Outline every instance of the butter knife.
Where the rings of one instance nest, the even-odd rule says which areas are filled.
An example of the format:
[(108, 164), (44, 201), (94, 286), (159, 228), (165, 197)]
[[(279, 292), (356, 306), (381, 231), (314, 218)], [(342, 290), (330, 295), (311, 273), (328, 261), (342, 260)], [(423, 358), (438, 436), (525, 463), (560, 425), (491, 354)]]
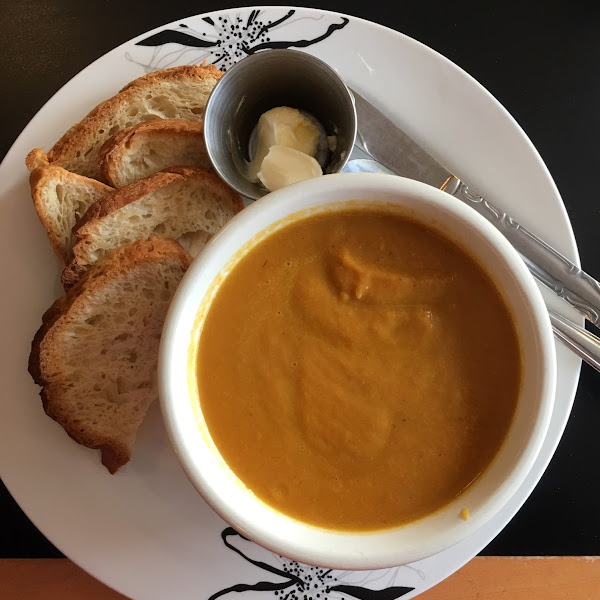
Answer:
[(452, 195), (469, 205), (488, 220), (504, 235), (520, 254), (533, 276), (576, 309), (587, 319), (595, 325), (600, 325), (600, 283), (582, 270), (532, 232), (521, 226), (505, 212), (490, 203), (421, 147), (368, 101), (355, 91), (351, 90), (354, 97), (358, 122), (356, 145), (382, 165), (396, 174), (432, 185)]

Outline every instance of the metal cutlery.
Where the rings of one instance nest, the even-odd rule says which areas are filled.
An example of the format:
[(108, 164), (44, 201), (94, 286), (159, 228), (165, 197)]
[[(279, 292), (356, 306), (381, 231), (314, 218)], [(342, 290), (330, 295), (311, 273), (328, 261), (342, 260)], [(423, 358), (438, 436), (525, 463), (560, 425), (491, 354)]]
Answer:
[(452, 173), (421, 147), (369, 102), (352, 89), (354, 95), (358, 121), (357, 145), (367, 154), (394, 173), (438, 187), (471, 206), (500, 230), (521, 255), (533, 276), (576, 309), (587, 319), (595, 325), (600, 324), (600, 283), (578, 267), (540, 238), (519, 224), (505, 212), (487, 201), (463, 181)]
[[(442, 165), (369, 102), (352, 89), (358, 120), (358, 130), (356, 145), (361, 152), (354, 152), (343, 171), (378, 172), (387, 172), (421, 181), (439, 188), (454, 196), (472, 207), (494, 225), (511, 243), (519, 253), (535, 278), (576, 309), (588, 320), (595, 325), (600, 324), (600, 283), (578, 267), (540, 238), (519, 224), (505, 212), (490, 203)], [(549, 308), (549, 318), (556, 338), (588, 364), (600, 372), (600, 338)]]

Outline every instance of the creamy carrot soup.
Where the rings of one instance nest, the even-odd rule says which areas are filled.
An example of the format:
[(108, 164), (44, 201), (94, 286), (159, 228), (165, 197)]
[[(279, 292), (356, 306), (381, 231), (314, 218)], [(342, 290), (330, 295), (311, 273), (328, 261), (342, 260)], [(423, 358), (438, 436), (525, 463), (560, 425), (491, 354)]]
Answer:
[(488, 275), (459, 247), (421, 224), (383, 210), (355, 209), (317, 214), (286, 226), (257, 244), (237, 263), (216, 292), (200, 336), (197, 371), (201, 405), (211, 436), (224, 459), (242, 482), (266, 503), (285, 514), (311, 524), (337, 530), (375, 530), (405, 523), (437, 510), (461, 493), (489, 464), (501, 445), (514, 415), (520, 384), (520, 348), (511, 315)]

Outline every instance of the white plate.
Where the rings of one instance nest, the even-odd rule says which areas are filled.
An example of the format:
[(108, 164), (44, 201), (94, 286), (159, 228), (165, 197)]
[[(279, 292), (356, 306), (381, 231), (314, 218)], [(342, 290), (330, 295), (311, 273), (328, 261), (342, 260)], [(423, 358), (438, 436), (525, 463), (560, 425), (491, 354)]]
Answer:
[(264, 46), (303, 48), (332, 65), (353, 88), (373, 100), (411, 135), (484, 194), (577, 263), (578, 257), (572, 230), (557, 189), (531, 142), (502, 106), (472, 78), (434, 51), (396, 32), (368, 22), (318, 10), (260, 7), (211, 13), (190, 18), (156, 29), (115, 49), (78, 74), (45, 105), (20, 135), (0, 167), (0, 252), (2, 340), (0, 354), (2, 397), (0, 420), (0, 464), (3, 481), (30, 519), (59, 549), (94, 576), (120, 592), (137, 600), (210, 599), (236, 591), (246, 598), (306, 600), (346, 597), (375, 598), (412, 598), (451, 574), (489, 543), (517, 511), (536, 484), (552, 456), (568, 418), (578, 382), (580, 361), (558, 346), (558, 380), (555, 406), (548, 435), (538, 461), (526, 482), (501, 513), (468, 540), (429, 559), (398, 568), (371, 572), (326, 572), (289, 562), (240, 538), (202, 501), (182, 472), (166, 438), (157, 402), (140, 430), (132, 461), (113, 477), (101, 466), (96, 452), (75, 445), (58, 425), (44, 415), (37, 390), (26, 370), (31, 339), (41, 322), (42, 313), (60, 293), (59, 267), (30, 201), (24, 157), (32, 147), (50, 147), (69, 126), (129, 81), (153, 69), (208, 60), (222, 67)]

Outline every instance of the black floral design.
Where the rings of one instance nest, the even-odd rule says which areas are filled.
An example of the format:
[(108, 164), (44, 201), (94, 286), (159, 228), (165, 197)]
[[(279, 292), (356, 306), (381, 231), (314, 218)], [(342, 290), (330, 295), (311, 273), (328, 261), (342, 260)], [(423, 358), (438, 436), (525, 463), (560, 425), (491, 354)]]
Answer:
[[(344, 28), (350, 20), (345, 17), (311, 17), (297, 16), (295, 9), (289, 9), (285, 14), (276, 16), (267, 10), (253, 9), (246, 16), (241, 13), (229, 14), (222, 14), (214, 19), (210, 17), (203, 17), (202, 22), (208, 26), (199, 31), (181, 23), (178, 29), (164, 29), (136, 43), (136, 45), (157, 48), (149, 64), (140, 63), (149, 71), (181, 63), (181, 58), (185, 55), (193, 59), (187, 62), (198, 62), (205, 60), (221, 69), (225, 70), (243, 58), (264, 49), (285, 48), (306, 48), (328, 38), (335, 32)], [(307, 17), (316, 22), (311, 29), (315, 29), (315, 36), (308, 39), (284, 39), (284, 27)], [(164, 48), (171, 43), (174, 47)], [(128, 60), (134, 60), (128, 55)]]
[(272, 575), (274, 581), (260, 581), (254, 584), (236, 584), (219, 591), (210, 596), (208, 600), (214, 600), (233, 592), (257, 591), (270, 592), (279, 600), (330, 600), (347, 597), (363, 600), (395, 600), (414, 590), (416, 588), (403, 586), (388, 586), (381, 589), (373, 589), (344, 582), (345, 571), (336, 571), (305, 565), (271, 554), (274, 564), (250, 557), (235, 544), (241, 540), (248, 541), (244, 537), (229, 526), (221, 532), (221, 537), (225, 546), (255, 566)]

